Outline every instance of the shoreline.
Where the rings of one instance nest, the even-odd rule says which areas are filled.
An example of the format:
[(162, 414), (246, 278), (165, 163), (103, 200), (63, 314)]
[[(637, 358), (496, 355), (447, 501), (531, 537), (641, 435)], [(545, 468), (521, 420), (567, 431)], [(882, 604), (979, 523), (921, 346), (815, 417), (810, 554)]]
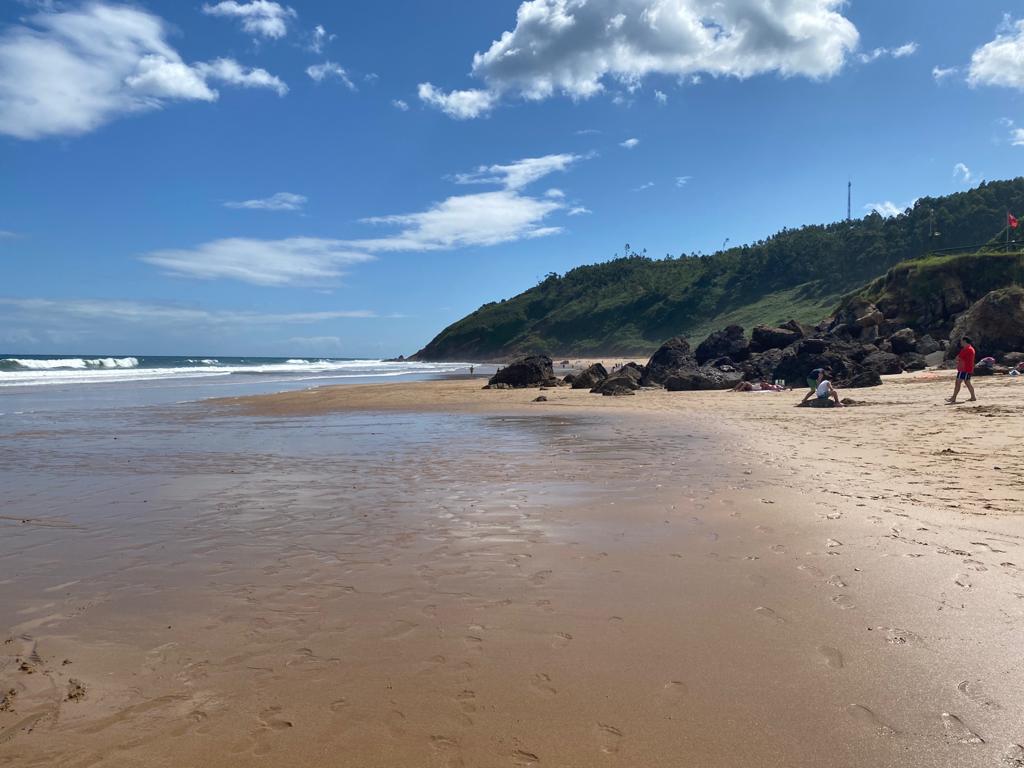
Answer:
[[(99, 470), (132, 480), (118, 495), (150, 501), (145, 518), (103, 506), (114, 486), (96, 480), (89, 503), (68, 502), (69, 518), (14, 528), (0, 559), (17, 573), (0, 604), (10, 638), (0, 677), (21, 686), (13, 716), (0, 712), (0, 738), (16, 763), (78, 755), (91, 764), (163, 765), (155, 756), (172, 750), (184, 764), (276, 765), (286, 758), (303, 765), (595, 765), (805, 766), (904, 765), (908, 754), (939, 765), (995, 765), (1023, 739), (1019, 634), (1024, 622), (1020, 427), (1013, 380), (979, 381), (977, 405), (940, 408), (952, 375), (894, 376), (881, 387), (853, 393), (865, 408), (795, 409), (800, 393), (641, 393), (616, 399), (558, 387), (536, 404), (537, 390), (482, 390), (480, 379), (343, 386), (196, 403), (160, 462), (147, 459), (134, 471), (111, 456)], [(85, 683), (85, 698), (49, 710), (43, 683), (65, 690), (71, 676)], [(248, 441), (217, 455), (201, 453), (237, 432)], [(37, 675), (19, 675), (15, 659), (42, 659)], [(50, 562), (58, 551), (67, 558), (58, 573)]]

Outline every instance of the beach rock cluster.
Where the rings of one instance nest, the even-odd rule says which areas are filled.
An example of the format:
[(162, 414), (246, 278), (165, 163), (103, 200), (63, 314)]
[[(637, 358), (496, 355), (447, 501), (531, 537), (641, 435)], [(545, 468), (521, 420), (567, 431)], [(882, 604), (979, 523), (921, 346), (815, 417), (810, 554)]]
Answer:
[(508, 389), (529, 388), (543, 386), (557, 386), (561, 382), (554, 376), (552, 359), (545, 355), (535, 355), (521, 359), (506, 366), (495, 373), (489, 380), (485, 389)]

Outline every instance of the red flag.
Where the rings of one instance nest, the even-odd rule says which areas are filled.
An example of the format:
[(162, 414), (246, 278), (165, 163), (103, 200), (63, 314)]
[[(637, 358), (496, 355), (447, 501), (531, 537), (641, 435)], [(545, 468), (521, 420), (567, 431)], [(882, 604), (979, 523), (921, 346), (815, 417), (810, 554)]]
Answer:
[(1017, 218), (1013, 214), (1008, 212), (1007, 217), (1008, 215), (1008, 226), (1013, 229), (1018, 228), (1019, 222)]

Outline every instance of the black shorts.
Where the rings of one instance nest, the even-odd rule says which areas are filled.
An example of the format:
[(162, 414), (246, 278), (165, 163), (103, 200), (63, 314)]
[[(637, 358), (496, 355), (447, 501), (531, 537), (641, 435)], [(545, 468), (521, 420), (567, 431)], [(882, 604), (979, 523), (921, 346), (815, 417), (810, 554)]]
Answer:
[(972, 374), (967, 372), (957, 371), (957, 379), (961, 381), (970, 381)]

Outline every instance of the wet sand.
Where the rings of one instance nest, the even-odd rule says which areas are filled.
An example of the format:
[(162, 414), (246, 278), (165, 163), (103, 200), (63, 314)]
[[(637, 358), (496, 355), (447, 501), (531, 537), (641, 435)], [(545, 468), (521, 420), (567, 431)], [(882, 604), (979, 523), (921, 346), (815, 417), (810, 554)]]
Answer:
[(923, 374), (851, 394), (865, 406), (840, 410), (794, 409), (794, 394), (664, 393), (613, 399), (553, 388), (546, 403), (531, 403), (537, 390), (484, 392), (471, 380), (325, 389), (224, 402), (204, 409), (168, 410), (123, 430), (115, 446), (110, 431), (6, 436), (0, 443), (6, 503), (0, 528), (0, 679), (7, 704), (0, 703), (0, 765), (620, 766), (1024, 766), (1024, 642), (1022, 382), (979, 380), (980, 404), (944, 407), (950, 374)]

